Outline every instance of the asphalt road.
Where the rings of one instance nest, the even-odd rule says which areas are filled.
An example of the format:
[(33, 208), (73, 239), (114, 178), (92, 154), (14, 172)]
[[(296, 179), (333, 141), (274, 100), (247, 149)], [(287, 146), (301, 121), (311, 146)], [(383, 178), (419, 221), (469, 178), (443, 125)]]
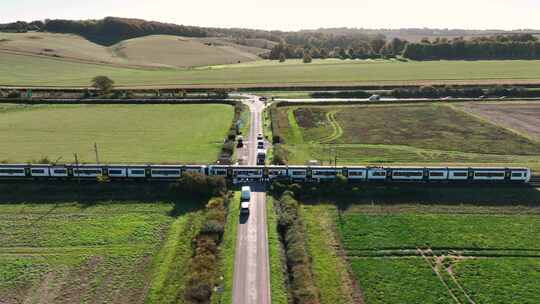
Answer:
[[(266, 216), (266, 197), (264, 185), (257, 183), (250, 184), (252, 190), (252, 194), (250, 204), (250, 212), (249, 216), (241, 217), (239, 223), (237, 233), (234, 270), (233, 287), (233, 304), (271, 304), (270, 292), (268, 242)], [(262, 132), (262, 112), (264, 108), (264, 104), (258, 101), (257, 96), (249, 96), (252, 98), (245, 103), (250, 107), (251, 117), (251, 125), (249, 135), (245, 140), (246, 148), (239, 152), (240, 156), (245, 158), (247, 165), (256, 165), (257, 134)]]

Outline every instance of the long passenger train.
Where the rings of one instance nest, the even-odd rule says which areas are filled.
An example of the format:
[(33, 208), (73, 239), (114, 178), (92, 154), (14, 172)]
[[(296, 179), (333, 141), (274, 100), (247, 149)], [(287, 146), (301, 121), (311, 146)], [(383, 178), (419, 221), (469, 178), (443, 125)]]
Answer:
[(54, 179), (58, 180), (81, 179), (95, 179), (103, 175), (113, 180), (175, 180), (187, 172), (194, 172), (210, 176), (222, 176), (232, 181), (254, 180), (263, 181), (286, 180), (301, 182), (319, 182), (330, 181), (341, 175), (351, 182), (386, 182), (465, 183), (483, 182), (504, 183), (528, 183), (531, 178), (531, 170), (527, 168), (477, 167), (387, 167), (341, 166), (334, 167), (324, 166), (250, 166), (228, 165), (128, 165), (80, 164), (51, 165), (46, 164), (0, 164), (0, 181), (4, 179)]

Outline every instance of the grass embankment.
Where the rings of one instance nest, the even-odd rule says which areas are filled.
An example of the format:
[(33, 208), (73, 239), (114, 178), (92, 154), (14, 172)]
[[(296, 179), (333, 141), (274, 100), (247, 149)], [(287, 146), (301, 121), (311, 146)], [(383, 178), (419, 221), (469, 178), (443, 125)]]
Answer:
[(519, 135), (502, 127), (477, 118), (447, 105), (426, 104), (417, 105), (335, 106), (280, 107), (273, 111), (273, 122), (274, 134), (283, 138), (287, 156), (290, 163), (304, 163), (308, 160), (317, 159), (325, 163), (333, 162), (336, 155), (340, 164), (379, 164), (383, 163), (404, 164), (418, 164), (433, 163), (444, 164), (525, 165), (539, 167), (540, 143)]
[(0, 152), (0, 160), (12, 162), (26, 162), (46, 157), (53, 161), (60, 158), (60, 162), (74, 162), (73, 153), (77, 153), (79, 162), (95, 163), (94, 143), (97, 143), (100, 163), (146, 163), (150, 162), (173, 163), (210, 163), (216, 160), (233, 117), (233, 107), (227, 105), (213, 104), (209, 105), (61, 105), (47, 106), (10, 106), (4, 105), (0, 111), (0, 141), (7, 143)]
[[(301, 192), (309, 204), (303, 206), (303, 215), (307, 223), (308, 240), (327, 240), (330, 229), (322, 229), (327, 221), (336, 226), (339, 238), (346, 253), (348, 261), (362, 291), (366, 303), (413, 303), (422, 298), (422, 303), (484, 302), (489, 303), (511, 303), (517, 300), (521, 303), (534, 303), (539, 300), (538, 294), (531, 292), (540, 280), (536, 271), (540, 256), (540, 249), (536, 231), (540, 230), (539, 190), (531, 188), (427, 188), (366, 187), (362, 189), (353, 189), (332, 197), (313, 190)], [(327, 242), (326, 247), (313, 252), (332, 252), (336, 247)], [(326, 269), (325, 275), (331, 278), (333, 269)], [(309, 218), (313, 218), (313, 225), (309, 225)], [(313, 255), (315, 266), (318, 259)]]
[(449, 83), (481, 82), (494, 83), (537, 82), (540, 77), (540, 61), (447, 61), (401, 62), (393, 60), (315, 60), (310, 64), (303, 64), (301, 60), (289, 60), (284, 63), (273, 61), (257, 61), (250, 63), (204, 67), (192, 69), (162, 69), (148, 70), (117, 67), (68, 61), (61, 58), (48, 58), (0, 53), (0, 85), (23, 86), (88, 86), (92, 78), (98, 75), (106, 75), (115, 80), (118, 86), (194, 85), (228, 85), (233, 87), (244, 85), (333, 85), (356, 84), (393, 83), (413, 82), (423, 84), (436, 82)]
[(268, 236), (268, 241), (270, 265), (270, 273), (271, 295), (272, 303), (279, 304), (287, 304), (289, 295), (287, 288), (287, 282), (285, 260), (283, 248), (280, 241), (277, 226), (278, 219), (274, 207), (274, 201), (271, 196), (267, 196), (267, 214)]
[(185, 257), (187, 252), (191, 252), (190, 225), (199, 220), (197, 209), (205, 203), (169, 192), (166, 186), (154, 185), (84, 185), (80, 187), (75, 184), (56, 185), (46, 184), (11, 184), (1, 186), (2, 197), (0, 207), (0, 241), (2, 245), (0, 256), (0, 302), (12, 303), (27, 302), (53, 303), (102, 302), (116, 301), (120, 298), (130, 303), (177, 303), (176, 298), (182, 295), (186, 263)]

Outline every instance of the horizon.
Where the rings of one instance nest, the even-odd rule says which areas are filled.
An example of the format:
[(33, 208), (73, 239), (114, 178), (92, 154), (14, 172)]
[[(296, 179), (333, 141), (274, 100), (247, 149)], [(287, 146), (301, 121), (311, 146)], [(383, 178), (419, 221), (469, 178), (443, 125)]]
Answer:
[(471, 3), (464, 0), (456, 0), (451, 3), (435, 3), (425, 0), (412, 0), (405, 4), (400, 1), (392, 0), (386, 2), (384, 7), (393, 7), (379, 14), (370, 13), (380, 11), (379, 5), (372, 3), (359, 3), (353, 0), (346, 0), (338, 6), (326, 3), (310, 3), (306, 0), (299, 0), (292, 4), (282, 0), (276, 0), (271, 5), (261, 0), (236, 0), (225, 3), (213, 3), (209, 0), (200, 0), (195, 3), (181, 5), (171, 0), (142, 1), (134, 5), (126, 0), (120, 0), (110, 4), (105, 0), (97, 0), (91, 3), (75, 3), (62, 0), (51, 0), (46, 3), (36, 0), (30, 0), (23, 3), (12, 0), (6, 0), (0, 19), (0, 23), (54, 19), (65, 19), (76, 20), (99, 19), (109, 16), (140, 19), (193, 26), (224, 28), (238, 28), (268, 30), (291, 31), (343, 28), (374, 30), (423, 29), (456, 30), (498, 30), (502, 31), (540, 29), (540, 21), (535, 12), (540, 11), (540, 3), (530, 0), (517, 0), (510, 4), (501, 0), (490, 1), (482, 0)]

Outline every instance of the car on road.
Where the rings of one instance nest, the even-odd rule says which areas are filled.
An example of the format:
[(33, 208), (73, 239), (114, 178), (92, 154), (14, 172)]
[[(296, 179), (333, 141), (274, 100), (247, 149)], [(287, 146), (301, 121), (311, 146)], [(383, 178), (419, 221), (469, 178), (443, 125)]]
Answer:
[(242, 136), (238, 136), (237, 139), (237, 148), (242, 148), (244, 144), (243, 142), (243, 138)]
[(267, 97), (260, 97), (259, 100), (265, 102), (267, 101)]
[(260, 141), (262, 141), (264, 139), (262, 134), (260, 132), (257, 136), (257, 140)]
[(264, 141), (258, 141), (257, 145), (257, 149), (263, 149), (265, 148)]

